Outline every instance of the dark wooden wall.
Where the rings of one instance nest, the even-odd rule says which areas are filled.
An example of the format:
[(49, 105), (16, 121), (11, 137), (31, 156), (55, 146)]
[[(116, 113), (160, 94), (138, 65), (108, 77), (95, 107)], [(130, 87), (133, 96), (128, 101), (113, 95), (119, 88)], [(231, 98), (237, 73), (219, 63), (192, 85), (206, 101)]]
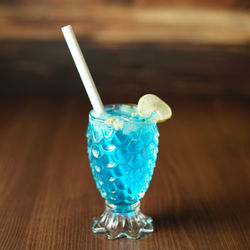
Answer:
[(76, 4), (91, 3), (98, 4), (102, 3), (106, 4), (115, 3), (131, 5), (179, 5), (212, 6), (217, 6), (225, 8), (241, 8), (245, 9), (250, 7), (249, 1), (247, 0), (192, 0), (38, 0), (34, 1), (30, 0), (1, 0), (2, 3), (9, 4), (17, 4), (19, 5), (32, 3), (41, 4), (53, 4), (58, 5), (67, 4), (71, 5)]
[(76, 96), (85, 95), (82, 85), (60, 30), (63, 25), (72, 24), (85, 55), (95, 81), (102, 96), (107, 99), (114, 95), (117, 99), (125, 97), (137, 98), (146, 92), (152, 92), (166, 96), (227, 96), (248, 97), (250, 93), (250, 15), (248, 9), (248, 1), (235, 1), (231, 0), (215, 1), (176, 0), (172, 1), (120, 1), (116, 3), (112, 1), (48, 1), (1, 1), (0, 8), (0, 96)]

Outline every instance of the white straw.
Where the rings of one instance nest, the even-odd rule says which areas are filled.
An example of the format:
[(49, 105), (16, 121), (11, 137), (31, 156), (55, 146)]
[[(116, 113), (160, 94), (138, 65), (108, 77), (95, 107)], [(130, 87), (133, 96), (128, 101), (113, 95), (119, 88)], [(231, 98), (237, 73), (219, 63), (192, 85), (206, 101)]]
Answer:
[(74, 33), (71, 25), (69, 25), (61, 28), (63, 34), (68, 46), (80, 76), (89, 98), (95, 112), (100, 113), (104, 111), (104, 107), (91, 75), (78, 43)]

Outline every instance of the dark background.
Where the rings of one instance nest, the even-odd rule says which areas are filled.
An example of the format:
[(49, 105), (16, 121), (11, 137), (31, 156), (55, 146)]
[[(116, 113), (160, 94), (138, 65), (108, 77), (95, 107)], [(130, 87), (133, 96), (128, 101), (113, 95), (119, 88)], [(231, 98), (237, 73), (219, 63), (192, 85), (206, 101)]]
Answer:
[(105, 104), (112, 102), (137, 102), (138, 98), (146, 93), (156, 93), (164, 98), (173, 97), (225, 97), (248, 98), (250, 94), (250, 27), (249, 2), (228, 0), (218, 1), (213, 0), (193, 1), (189, 0), (157, 1), (153, 0), (135, 1), (51, 1), (1, 1), (0, 6), (0, 97), (83, 97), (87, 103), (87, 98), (60, 29), (64, 25), (71, 24), (78, 38), (95, 82)]

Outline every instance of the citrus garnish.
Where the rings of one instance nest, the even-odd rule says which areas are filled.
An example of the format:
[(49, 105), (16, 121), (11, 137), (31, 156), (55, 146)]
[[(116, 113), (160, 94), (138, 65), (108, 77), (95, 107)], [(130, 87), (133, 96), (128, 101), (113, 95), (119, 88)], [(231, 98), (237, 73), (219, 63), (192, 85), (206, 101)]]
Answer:
[(115, 120), (114, 118), (109, 118), (105, 120), (105, 123), (108, 125), (112, 125)]
[(123, 121), (119, 120), (120, 119), (109, 118), (106, 120), (105, 121), (106, 124), (114, 127), (116, 129), (114, 130), (119, 130), (123, 128)]
[(142, 96), (139, 100), (137, 107), (139, 115), (145, 118), (149, 118), (151, 116), (153, 117), (151, 119), (157, 122), (158, 123), (163, 122), (170, 118), (172, 116), (172, 112), (171, 109), (168, 104), (167, 104), (157, 96), (153, 94), (147, 94), (143, 96)]

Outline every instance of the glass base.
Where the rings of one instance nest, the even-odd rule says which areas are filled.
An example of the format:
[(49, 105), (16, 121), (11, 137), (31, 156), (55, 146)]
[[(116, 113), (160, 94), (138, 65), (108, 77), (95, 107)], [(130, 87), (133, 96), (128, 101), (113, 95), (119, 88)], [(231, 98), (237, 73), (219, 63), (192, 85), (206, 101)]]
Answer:
[(121, 206), (121, 207), (113, 205), (106, 201), (106, 209), (104, 213), (98, 217), (94, 217), (94, 223), (92, 229), (93, 233), (105, 233), (109, 239), (116, 239), (124, 237), (131, 239), (138, 239), (144, 237), (145, 235), (154, 231), (152, 223), (152, 218), (146, 216), (140, 212), (140, 201), (130, 206)]

